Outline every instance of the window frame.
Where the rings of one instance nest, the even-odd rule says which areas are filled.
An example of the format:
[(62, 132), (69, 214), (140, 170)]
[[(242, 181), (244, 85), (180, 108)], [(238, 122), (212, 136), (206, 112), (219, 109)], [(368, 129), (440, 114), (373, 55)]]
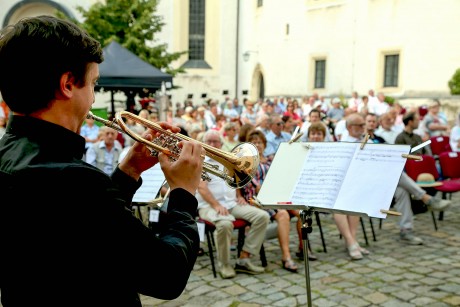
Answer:
[[(313, 89), (325, 89), (326, 87), (326, 68), (327, 62), (326, 58), (317, 58), (312, 62), (314, 63), (313, 78)], [(323, 63), (322, 67), (317, 66), (319, 63)], [(317, 73), (320, 72), (320, 74)]]
[(399, 52), (395, 52), (391, 53), (387, 53), (383, 55), (383, 80), (382, 84), (383, 88), (389, 88), (389, 87), (393, 88), (399, 86), (399, 80), (400, 70), (399, 66), (400, 60), (400, 56)]

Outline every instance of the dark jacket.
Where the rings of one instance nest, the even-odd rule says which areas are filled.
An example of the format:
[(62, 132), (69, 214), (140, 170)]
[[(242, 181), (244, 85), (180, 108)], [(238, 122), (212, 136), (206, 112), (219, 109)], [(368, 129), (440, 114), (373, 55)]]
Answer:
[(137, 182), (117, 168), (111, 177), (82, 160), (85, 142), (81, 136), (58, 125), (29, 117), (15, 116), (9, 122), (6, 133), (0, 141), (0, 276), (1, 300), (4, 307), (17, 306), (141, 306), (138, 293), (166, 300), (177, 298), (184, 289), (195, 262), (199, 245), (199, 238), (195, 218), (198, 203), (193, 195), (182, 189), (176, 189), (170, 192), (167, 215), (162, 216), (161, 232), (158, 237), (138, 219), (130, 211), (130, 202), (141, 181)]

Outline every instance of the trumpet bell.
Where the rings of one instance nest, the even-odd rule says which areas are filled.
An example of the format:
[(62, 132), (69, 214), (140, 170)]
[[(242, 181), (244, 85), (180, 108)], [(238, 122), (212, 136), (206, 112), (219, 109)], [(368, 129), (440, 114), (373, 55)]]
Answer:
[(259, 165), (259, 153), (256, 147), (251, 143), (242, 143), (233, 148), (231, 152), (237, 159), (236, 165), (228, 165), (225, 169), (225, 173), (234, 180), (226, 180), (227, 185), (233, 188), (242, 188), (251, 181), (255, 174)]

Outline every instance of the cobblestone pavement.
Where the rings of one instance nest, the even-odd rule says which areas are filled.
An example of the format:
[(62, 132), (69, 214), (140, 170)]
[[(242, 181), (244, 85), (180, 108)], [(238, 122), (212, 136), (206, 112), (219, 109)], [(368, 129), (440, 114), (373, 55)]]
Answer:
[[(379, 228), (379, 219), (372, 219), (377, 241), (373, 241), (369, 220), (364, 218), (369, 244), (370, 255), (359, 261), (350, 261), (345, 248), (330, 214), (320, 214), (327, 252), (323, 252), (319, 230), (314, 219), (312, 233), (309, 238), (318, 260), (309, 262), (312, 306), (345, 306), (352, 307), (371, 306), (396, 307), (417, 306), (460, 306), (460, 193), (452, 195), (453, 205), (445, 212), (443, 221), (437, 221), (438, 231), (434, 231), (434, 225), (429, 212), (415, 216), (414, 228), (416, 235), (424, 239), (424, 246), (407, 246), (398, 241), (399, 230), (396, 224), (398, 217), (389, 217), (382, 221), (382, 229)], [(180, 297), (172, 301), (165, 301), (142, 296), (143, 307), (157, 306), (242, 307), (275, 306), (307, 306), (307, 298), (305, 268), (303, 261), (297, 261), (299, 273), (291, 273), (281, 268), (281, 253), (276, 238), (264, 242), (268, 264), (265, 274), (257, 275), (238, 274), (232, 279), (214, 278), (208, 254), (199, 257), (185, 290)], [(291, 253), (295, 255), (298, 239), (295, 231), (295, 218), (291, 225)], [(361, 245), (365, 246), (364, 233), (360, 227), (358, 235)], [(261, 265), (257, 255), (253, 262)], [(203, 248), (207, 251), (206, 243), (202, 243)], [(151, 278), (161, 278), (159, 275)]]
[[(399, 307), (412, 306), (460, 306), (460, 193), (452, 195), (453, 205), (445, 212), (443, 221), (437, 221), (439, 231), (435, 231), (430, 212), (417, 215), (414, 224), (416, 235), (424, 239), (424, 246), (407, 246), (398, 241), (399, 230), (396, 224), (398, 217), (387, 217), (379, 228), (379, 219), (372, 219), (377, 241), (373, 240), (369, 219), (363, 218), (368, 238), (371, 254), (362, 260), (354, 261), (349, 260), (345, 248), (330, 214), (320, 214), (327, 252), (323, 253), (319, 229), (313, 218), (313, 231), (309, 238), (318, 260), (309, 262), (312, 306), (348, 306), (352, 307), (369, 306)], [(307, 306), (306, 279), (304, 261), (297, 261), (299, 273), (291, 273), (281, 268), (281, 253), (276, 238), (264, 242), (268, 264), (265, 274), (257, 275), (238, 274), (232, 279), (214, 278), (208, 254), (199, 257), (185, 290), (180, 297), (172, 301), (164, 301), (146, 297), (142, 297), (143, 306), (217, 306), (245, 307), (268, 306)], [(291, 251), (294, 256), (298, 244), (294, 218), (292, 222), (291, 241)], [(364, 233), (360, 227), (358, 235), (361, 245), (365, 246)], [(260, 264), (258, 256), (253, 259), (256, 264)], [(203, 247), (207, 252), (207, 245), (203, 243)]]

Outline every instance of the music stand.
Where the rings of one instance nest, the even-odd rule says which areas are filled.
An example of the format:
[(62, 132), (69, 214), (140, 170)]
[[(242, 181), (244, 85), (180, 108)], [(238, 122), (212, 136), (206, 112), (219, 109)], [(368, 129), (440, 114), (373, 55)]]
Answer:
[(258, 206), (263, 209), (277, 209), (296, 210), (300, 210), (300, 217), (302, 222), (301, 233), (303, 245), (304, 264), (305, 272), (305, 277), (307, 298), (308, 306), (310, 307), (312, 306), (311, 293), (310, 279), (309, 264), (309, 254), (308, 247), (309, 243), (308, 234), (312, 232), (312, 215), (314, 208), (309, 206), (301, 205), (284, 204), (278, 205), (262, 205), (255, 196), (253, 202)]
[[(312, 233), (312, 212), (316, 211), (382, 218), (386, 218), (387, 214), (399, 215), (400, 213), (388, 210), (406, 161), (410, 149), (410, 145), (396, 145), (336, 142), (326, 143), (298, 143), (294, 142), (281, 143), (255, 201), (261, 208), (272, 209), (300, 210), (302, 222), (302, 235), (308, 306), (312, 306), (308, 252), (308, 233)], [(376, 189), (370, 183), (378, 173), (381, 180), (380, 189)], [(372, 196), (373, 202), (368, 202)]]

